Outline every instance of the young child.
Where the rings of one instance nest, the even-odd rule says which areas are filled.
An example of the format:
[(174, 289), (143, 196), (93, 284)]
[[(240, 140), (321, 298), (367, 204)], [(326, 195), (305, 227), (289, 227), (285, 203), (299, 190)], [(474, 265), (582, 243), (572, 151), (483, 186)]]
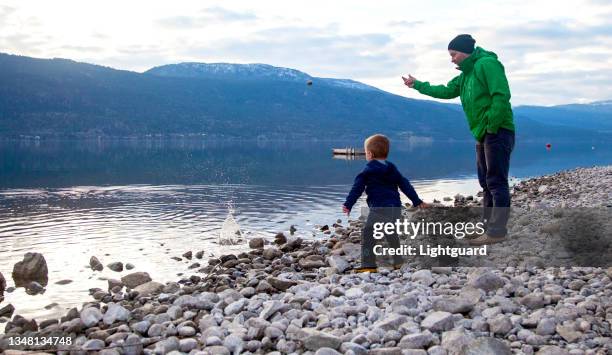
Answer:
[[(394, 164), (386, 160), (389, 153), (390, 145), (389, 139), (385, 135), (377, 134), (367, 138), (364, 143), (364, 147), (368, 163), (364, 169), (355, 179), (353, 186), (342, 207), (344, 213), (349, 214), (352, 208), (364, 191), (367, 195), (367, 203), (370, 210), (369, 216), (362, 234), (362, 265), (356, 272), (377, 272), (377, 266), (373, 250), (375, 243), (373, 235), (373, 226), (375, 222), (394, 222), (401, 217), (401, 202), (398, 187), (412, 202), (413, 206), (421, 208), (428, 207), (419, 197), (409, 180), (402, 176)], [(385, 236), (393, 248), (400, 248), (399, 239), (397, 235)], [(399, 255), (394, 257), (394, 268), (400, 268), (403, 260)]]

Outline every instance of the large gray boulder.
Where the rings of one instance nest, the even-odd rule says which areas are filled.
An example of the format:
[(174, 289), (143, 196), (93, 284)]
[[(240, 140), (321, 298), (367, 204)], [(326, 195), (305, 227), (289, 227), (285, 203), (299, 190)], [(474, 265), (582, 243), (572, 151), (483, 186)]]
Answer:
[(15, 264), (13, 269), (12, 276), (16, 286), (19, 287), (27, 285), (32, 281), (35, 281), (45, 287), (48, 283), (48, 270), (45, 258), (39, 253), (25, 253), (23, 260)]

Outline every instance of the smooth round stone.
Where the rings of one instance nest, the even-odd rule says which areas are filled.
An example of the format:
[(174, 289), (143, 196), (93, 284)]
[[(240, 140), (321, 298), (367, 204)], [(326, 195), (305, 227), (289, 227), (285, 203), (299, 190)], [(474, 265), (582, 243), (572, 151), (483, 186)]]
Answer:
[(272, 326), (265, 328), (265, 336), (270, 338), (271, 339), (275, 339), (279, 338), (283, 336), (283, 334), (282, 330)]
[(147, 334), (150, 338), (151, 337), (161, 336), (164, 327), (160, 324), (153, 324), (148, 330)]
[(84, 343), (82, 347), (83, 350), (93, 351), (102, 349), (105, 347), (105, 343), (103, 340), (95, 339), (91, 339)]
[(150, 326), (151, 325), (149, 321), (142, 321), (137, 323), (136, 323), (132, 326), (135, 331), (141, 334), (146, 334)]
[(178, 334), (182, 337), (188, 337), (192, 336), (196, 334), (196, 330), (192, 327), (186, 326), (184, 326), (178, 329)]
[(223, 345), (223, 342), (219, 337), (215, 336), (211, 336), (207, 338), (206, 339), (206, 346), (219, 346)]
[(260, 349), (262, 345), (260, 341), (256, 340), (250, 340), (252, 341), (248, 341), (245, 346), (245, 350), (247, 350), (251, 352), (255, 352)]
[(188, 339), (181, 339), (179, 342), (179, 350), (182, 352), (187, 353), (194, 349), (196, 349), (198, 345), (198, 343), (195, 339), (191, 338), (186, 338)]

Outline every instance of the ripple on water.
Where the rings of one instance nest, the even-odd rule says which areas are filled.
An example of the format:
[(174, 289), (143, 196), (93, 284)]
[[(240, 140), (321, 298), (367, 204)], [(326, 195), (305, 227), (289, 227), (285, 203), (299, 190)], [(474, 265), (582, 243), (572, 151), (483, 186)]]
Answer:
[[(185, 252), (203, 250), (214, 255), (244, 250), (246, 245), (220, 246), (216, 243), (221, 226), (228, 213), (228, 205), (234, 209), (236, 220), (246, 235), (272, 237), (277, 231), (286, 231), (294, 224), (302, 237), (312, 238), (315, 224), (328, 224), (343, 216), (340, 207), (350, 187), (345, 185), (317, 186), (195, 185), (191, 186), (173, 185), (154, 186), (144, 185), (103, 187), (94, 186), (54, 189), (17, 189), (0, 191), (0, 271), (5, 275), (10, 275), (14, 264), (22, 259), (24, 253), (31, 251), (41, 252), (45, 257), (50, 270), (49, 285), (44, 295), (28, 296), (20, 289), (8, 295), (6, 302), (14, 304), (19, 314), (41, 319), (61, 314), (64, 309), (77, 305), (88, 299), (87, 290), (94, 287), (105, 288), (107, 283), (99, 278), (116, 278), (133, 271), (147, 271), (157, 281), (164, 282), (177, 279), (177, 273), (194, 274), (187, 268), (192, 262), (170, 260), (170, 256), (180, 256)], [(129, 262), (137, 267), (133, 270), (117, 273), (106, 268), (101, 272), (94, 272), (88, 268), (89, 257), (96, 255), (104, 265), (114, 261)], [(445, 188), (454, 189), (458, 184), (443, 186), (438, 182), (415, 183), (426, 195)], [(63, 278), (75, 281), (63, 286), (53, 284)], [(54, 302), (60, 305), (47, 310), (43, 307)]]

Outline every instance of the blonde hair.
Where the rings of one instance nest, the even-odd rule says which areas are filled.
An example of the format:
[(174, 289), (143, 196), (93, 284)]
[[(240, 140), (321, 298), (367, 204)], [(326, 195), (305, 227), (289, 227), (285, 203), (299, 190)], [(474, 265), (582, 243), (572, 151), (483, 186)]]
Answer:
[(386, 159), (389, 153), (390, 143), (389, 139), (385, 136), (381, 134), (376, 134), (367, 138), (364, 143), (364, 148), (372, 153), (373, 158), (378, 159)]

